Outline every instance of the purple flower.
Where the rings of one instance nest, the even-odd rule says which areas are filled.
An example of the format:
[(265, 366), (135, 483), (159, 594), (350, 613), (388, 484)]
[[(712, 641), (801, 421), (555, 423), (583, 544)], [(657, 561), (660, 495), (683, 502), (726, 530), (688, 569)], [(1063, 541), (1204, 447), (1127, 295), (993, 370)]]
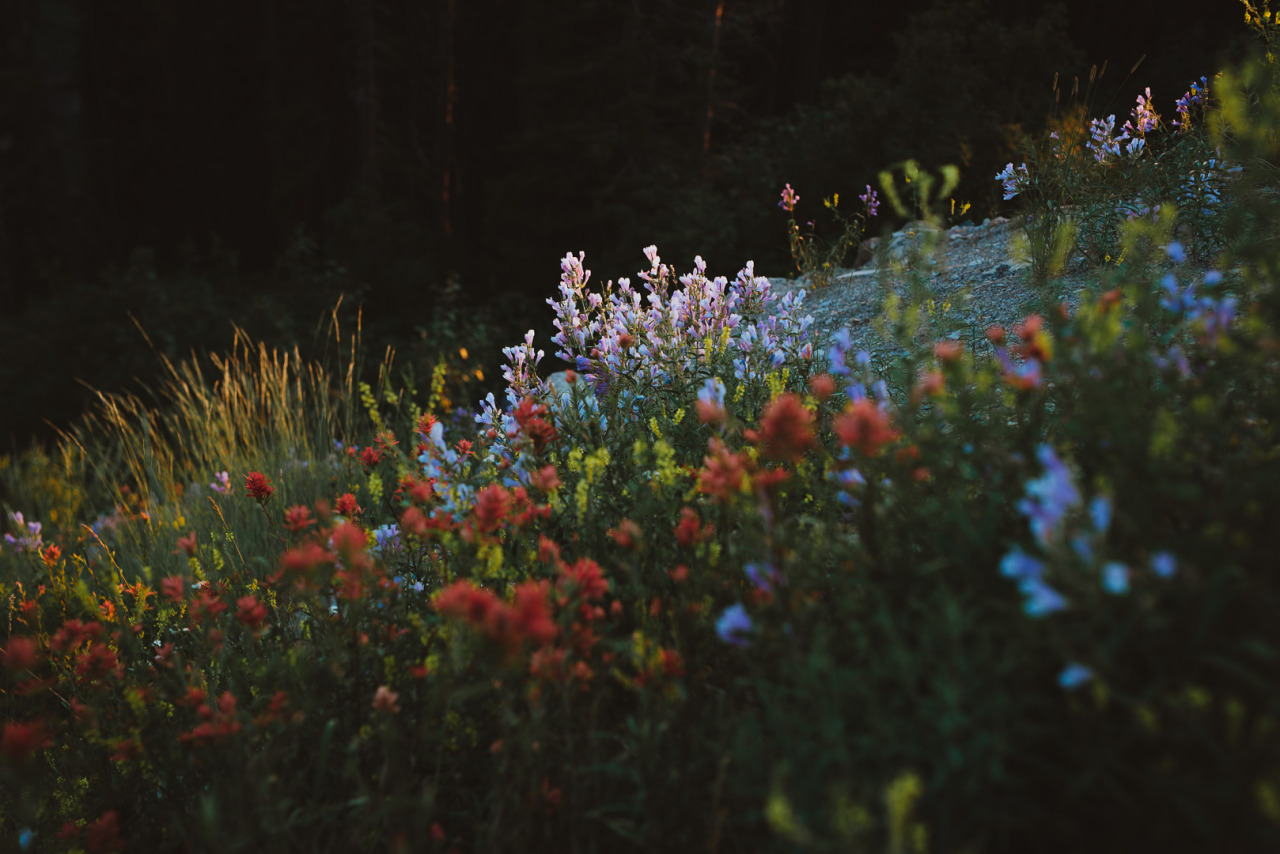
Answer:
[(867, 209), (869, 217), (873, 217), (877, 215), (878, 207), (880, 203), (878, 199), (876, 191), (872, 190), (871, 186), (866, 184), (866, 193), (859, 196), (859, 199), (863, 202)]
[(210, 488), (214, 491), (220, 494), (228, 494), (231, 490), (228, 471), (223, 471), (215, 474), (215, 481), (210, 483)]
[(774, 590), (775, 585), (785, 583), (785, 576), (771, 563), (760, 564), (756, 563), (749, 563), (744, 566), (743, 571), (755, 586), (756, 588), (770, 592)]
[(717, 621), (716, 628), (718, 636), (725, 642), (735, 646), (746, 647), (749, 642), (748, 636), (753, 628), (753, 623), (742, 604), (735, 604), (725, 609)]
[(794, 191), (788, 182), (781, 194), (781, 200), (778, 205), (789, 212), (793, 212), (795, 205), (799, 202), (799, 197)]
[(1105, 120), (1095, 119), (1091, 121), (1091, 140), (1085, 146), (1094, 152), (1096, 161), (1101, 164), (1106, 162), (1108, 157), (1120, 155), (1120, 144), (1130, 138), (1127, 132), (1123, 133), (1118, 137), (1112, 138), (1115, 128), (1115, 117), (1114, 113)]
[(1061, 687), (1066, 690), (1073, 690), (1094, 678), (1094, 674), (1091, 669), (1078, 663), (1072, 662), (1061, 671), (1058, 677), (1058, 681)]
[(1002, 182), (1005, 201), (1011, 199), (1024, 189), (1029, 182), (1029, 174), (1025, 163), (1019, 165), (1016, 170), (1011, 162), (1006, 165), (1005, 169), (995, 175), (995, 179)]
[(1172, 578), (1176, 571), (1176, 559), (1170, 552), (1159, 552), (1152, 555), (1151, 562), (1152, 571), (1158, 576), (1163, 579), (1167, 579)]
[(26, 550), (37, 551), (43, 547), (41, 532), (43, 523), (36, 521), (27, 522), (21, 512), (14, 512), (9, 514), (11, 522), (18, 535), (4, 534), (4, 540), (18, 552)]
[(1127, 121), (1124, 128), (1126, 134), (1130, 133), (1145, 134), (1156, 128), (1159, 120), (1159, 115), (1152, 106), (1150, 89), (1148, 86), (1145, 91), (1145, 98), (1142, 94), (1137, 97), (1137, 104), (1131, 112), (1132, 120), (1136, 125)]

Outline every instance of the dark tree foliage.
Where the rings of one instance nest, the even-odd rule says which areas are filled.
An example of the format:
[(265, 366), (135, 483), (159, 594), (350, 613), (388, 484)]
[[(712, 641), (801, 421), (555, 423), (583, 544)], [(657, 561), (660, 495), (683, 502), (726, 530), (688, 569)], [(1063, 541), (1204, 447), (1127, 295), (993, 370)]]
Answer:
[[(1012, 0), (938, 0), (928, 7), (833, 0), (232, 0), (210, 5), (137, 0), (4, 0), (0, 5), (0, 391), (5, 397), (0, 439), (23, 442), (45, 417), (63, 424), (83, 404), (71, 378), (119, 388), (153, 359), (126, 317), (132, 311), (164, 353), (226, 345), (232, 319), (272, 344), (304, 336), (339, 292), (364, 305), (370, 335), (382, 343), (404, 342), (445, 306), (446, 283), (454, 283), (449, 309), (463, 317), (493, 308), (513, 330), (549, 328), (540, 300), (554, 292), (560, 256), (581, 249), (602, 279), (635, 273), (650, 242), (680, 268), (702, 253), (716, 273), (732, 274), (749, 257), (766, 273), (783, 274), (789, 261), (775, 201), (783, 182), (793, 183), (817, 213), (821, 197), (836, 192), (850, 200), (879, 170), (905, 158), (961, 165), (966, 180), (956, 194), (979, 220), (1001, 205), (991, 174), (1015, 155), (1019, 133), (1037, 131), (1052, 108), (1052, 73), (1079, 74), (1105, 57), (1077, 49), (1092, 31), (1078, 19), (1085, 4), (1030, 5)], [(1169, 78), (1155, 94), (1171, 102), (1185, 82), (1211, 70), (1212, 50), (1192, 55), (1192, 39), (1240, 29), (1235, 9), (1209, 13), (1196, 7), (1182, 17), (1171, 9), (1127, 33), (1156, 32), (1183, 54), (1152, 67)], [(1139, 82), (1158, 85), (1140, 72), (1111, 111), (1126, 111)], [(1142, 51), (1109, 58), (1125, 66)]]

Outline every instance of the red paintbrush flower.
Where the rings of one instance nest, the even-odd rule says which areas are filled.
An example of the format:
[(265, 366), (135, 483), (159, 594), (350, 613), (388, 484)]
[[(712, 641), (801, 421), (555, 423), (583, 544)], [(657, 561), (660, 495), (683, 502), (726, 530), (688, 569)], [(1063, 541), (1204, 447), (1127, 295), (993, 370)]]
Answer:
[(264, 504), (272, 495), (275, 489), (270, 484), (268, 480), (262, 473), (255, 471), (246, 476), (245, 487), (247, 493), (261, 504)]

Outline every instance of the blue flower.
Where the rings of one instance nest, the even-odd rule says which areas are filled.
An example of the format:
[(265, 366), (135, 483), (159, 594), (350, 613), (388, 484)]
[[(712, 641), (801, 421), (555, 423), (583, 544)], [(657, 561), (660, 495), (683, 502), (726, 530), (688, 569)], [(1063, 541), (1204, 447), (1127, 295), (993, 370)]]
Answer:
[(1046, 470), (1043, 476), (1026, 483), (1026, 497), (1018, 503), (1018, 510), (1029, 518), (1033, 533), (1042, 543), (1047, 544), (1059, 522), (1069, 509), (1080, 502), (1080, 494), (1072, 482), (1070, 472), (1062, 461), (1058, 459), (1051, 445), (1045, 444), (1038, 447), (1037, 456)]
[(1176, 573), (1176, 561), (1174, 556), (1168, 552), (1158, 552), (1151, 557), (1151, 567), (1153, 572), (1162, 579), (1169, 579)]
[(698, 399), (719, 408), (723, 408), (726, 388), (723, 382), (717, 377), (706, 380), (703, 388), (698, 394)]
[(753, 630), (753, 622), (741, 604), (735, 604), (725, 609), (717, 621), (716, 628), (718, 636), (724, 641), (732, 645), (746, 647), (749, 642), (747, 635)]
[(1083, 535), (1077, 535), (1072, 538), (1071, 543), (1072, 548), (1083, 563), (1091, 564), (1094, 556), (1092, 546), (1088, 538)]
[(1112, 506), (1110, 500), (1105, 496), (1097, 496), (1090, 502), (1089, 509), (1094, 528), (1099, 534), (1105, 533), (1110, 526)]
[(1044, 563), (1038, 559), (1026, 554), (1019, 547), (1015, 546), (1001, 561), (1000, 570), (1005, 577), (1018, 580), (1027, 579), (1041, 580), (1045, 569)]
[(1038, 578), (1027, 577), (1022, 579), (1019, 585), (1021, 591), (1026, 598), (1024, 604), (1024, 611), (1029, 617), (1037, 618), (1066, 609), (1068, 604), (1065, 598), (1058, 592)]
[(1104, 565), (1102, 569), (1103, 577), (1103, 586), (1110, 593), (1120, 595), (1128, 592), (1130, 572), (1129, 568), (1120, 562), (1112, 561)]
[(1166, 253), (1175, 263), (1180, 264), (1186, 260), (1185, 252), (1180, 242), (1175, 240), (1168, 244), (1165, 248)]
[(1061, 687), (1066, 690), (1073, 690), (1095, 677), (1092, 670), (1086, 666), (1074, 662), (1067, 665), (1059, 674), (1058, 681)]

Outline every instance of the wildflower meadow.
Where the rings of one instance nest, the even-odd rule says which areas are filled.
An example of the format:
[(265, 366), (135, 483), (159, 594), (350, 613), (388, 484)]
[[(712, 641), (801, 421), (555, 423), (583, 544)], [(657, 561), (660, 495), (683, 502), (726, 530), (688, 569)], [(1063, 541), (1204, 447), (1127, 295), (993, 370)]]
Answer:
[[(532, 335), (503, 351), (504, 394), (445, 404), (441, 372), (422, 390), (391, 359), (366, 366), (354, 323), (333, 311), (330, 358), (314, 362), (239, 340), (214, 366), (170, 363), (155, 405), (106, 393), (55, 449), (4, 461), (0, 476), (10, 498), (0, 550), (0, 849), (28, 851), (726, 851), (1044, 852), (1275, 849), (1280, 845), (1280, 439), (1279, 85), (1274, 63), (1260, 57), (1194, 82), (1175, 104), (1144, 93), (1127, 119), (1092, 117), (1051, 129), (995, 179), (1019, 202), (1037, 275), (1053, 277), (1069, 252), (1085, 251), (1097, 271), (1074, 312), (1047, 295), (1019, 324), (952, 338), (910, 301), (886, 300), (879, 326), (906, 354), (877, 361), (842, 335), (815, 341), (802, 294), (779, 297), (749, 261), (733, 276), (714, 276), (700, 257), (679, 269), (650, 245), (637, 275), (599, 283), (582, 252), (566, 254), (547, 302), (558, 332), (546, 347)], [(908, 196), (935, 218), (922, 171), (903, 189), (890, 169), (845, 224), (853, 234)], [(791, 223), (788, 234), (802, 271), (835, 264)], [(548, 351), (571, 366), (562, 387), (548, 382)], [(792, 216), (800, 198), (788, 184), (781, 205)]]

